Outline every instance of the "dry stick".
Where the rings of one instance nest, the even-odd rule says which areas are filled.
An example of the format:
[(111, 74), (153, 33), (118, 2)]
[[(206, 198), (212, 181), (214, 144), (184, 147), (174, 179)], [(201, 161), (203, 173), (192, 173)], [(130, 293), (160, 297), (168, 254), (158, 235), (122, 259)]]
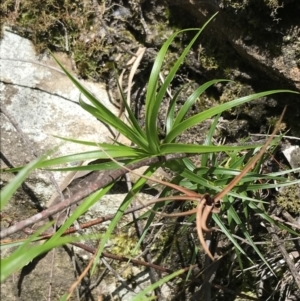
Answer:
[[(9, 235), (21, 230), (26, 227), (36, 223), (48, 217), (61, 211), (70, 206), (79, 202), (91, 194), (100, 189), (103, 188), (117, 180), (120, 177), (128, 172), (123, 168), (119, 169), (100, 173), (95, 181), (87, 185), (86, 189), (81, 189), (77, 192), (71, 197), (66, 199), (62, 202), (55, 205), (47, 209), (24, 220), (19, 222), (14, 225), (0, 231), (0, 239), (2, 239)], [(173, 154), (171, 155), (162, 156), (147, 158), (142, 160), (128, 165), (128, 168), (135, 169), (160, 162), (165, 161), (187, 157), (187, 154)]]
[[(288, 139), (296, 140), (300, 140), (300, 139), (299, 137), (291, 136), (284, 135), (283, 137), (282, 135), (283, 138)], [(269, 137), (269, 135), (265, 134), (249, 134), (252, 136), (256, 136), (261, 137), (259, 136), (265, 137)], [(274, 137), (282, 137), (279, 135), (274, 135)]]
[[(141, 265), (146, 267), (153, 268), (157, 270), (165, 273), (169, 273), (169, 274), (174, 272), (173, 270), (160, 266), (153, 264), (140, 260), (130, 258), (130, 259), (124, 256), (120, 256), (111, 254), (110, 253), (102, 252), (102, 256), (120, 261), (122, 261), (126, 262), (130, 261), (134, 264)], [(84, 250), (92, 254), (96, 254), (96, 248), (93, 248), (80, 243), (70, 243), (73, 245), (83, 249)], [(230, 291), (224, 287), (214, 284), (210, 284), (213, 286), (219, 289), (225, 290), (226, 291)], [(195, 265), (184, 268), (184, 270), (187, 272), (192, 268), (197, 266), (198, 265)], [(246, 296), (246, 295), (238, 293), (234, 293), (239, 296)], [(260, 299), (254, 298), (249, 298), (249, 300), (258, 300)], [(203, 271), (202, 269), (201, 274)]]
[[(105, 252), (101, 252), (101, 256), (112, 259), (125, 262), (132, 262), (133, 264), (140, 265), (160, 271), (166, 273), (173, 273), (174, 271), (168, 268), (151, 263), (141, 260), (133, 258), (129, 258), (125, 256), (121, 256)], [(70, 244), (80, 248), (92, 254), (96, 253), (96, 248), (91, 247), (83, 244), (81, 243), (72, 242)], [(198, 265), (195, 265), (184, 268), (187, 272), (191, 267), (195, 267)], [(247, 240), (242, 242), (247, 243)]]
[(102, 262), (105, 266), (113, 275), (116, 280), (121, 283), (124, 288), (125, 289), (129, 292), (133, 292), (133, 289), (129, 287), (125, 280), (120, 274), (120, 272), (117, 272), (111, 265), (112, 262), (113, 264), (113, 260), (112, 259), (109, 263), (105, 258), (102, 258)]
[(280, 221), (280, 222), (295, 228), (300, 230), (300, 224), (295, 221), (289, 214), (288, 212), (284, 211), (283, 210), (282, 215), (286, 218), (287, 218), (287, 214), (292, 218), (290, 219), (294, 222), (288, 222), (283, 219), (278, 217), (274, 215), (271, 215), (270, 217), (275, 220)]
[[(249, 296), (249, 294), (245, 294), (238, 291), (236, 291), (232, 290), (225, 286), (223, 286), (216, 284), (210, 284), (215, 288), (231, 294), (231, 295), (240, 297), (244, 300), (263, 301), (265, 301), (260, 298), (254, 297)], [(238, 300), (237, 298), (234, 299)]]
[(85, 269), (78, 278), (72, 285), (69, 290), (68, 297), (67, 295), (67, 299), (68, 301), (71, 296), (74, 290), (78, 285), (80, 282), (88, 272), (90, 268), (93, 263), (98, 251), (97, 249), (97, 252), (94, 253), (89, 263)]
[[(92, 227), (92, 226), (100, 224), (113, 219), (115, 216), (115, 214), (112, 214), (102, 217), (83, 223), (79, 224), (79, 229), (84, 229)], [(150, 201), (145, 204), (128, 209), (122, 215), (126, 215), (145, 208), (149, 206), (157, 203), (156, 199)], [(47, 239), (52, 237), (55, 233), (47, 233), (45, 232), (38, 237), (33, 241), (37, 241)], [(9, 239), (5, 240), (1, 240), (1, 245), (19, 242), (23, 242), (27, 239), (20, 239), (14, 240)], [(64, 236), (70, 234), (75, 233), (78, 231), (78, 227), (70, 227), (61, 235)], [(186, 197), (182, 197), (181, 201), (186, 201)], [(34, 234), (34, 231), (32, 231), (28, 234)], [(184, 215), (183, 213), (182, 216)]]
[[(173, 270), (151, 263), (136, 259), (128, 258), (124, 256), (120, 256), (111, 254), (110, 253), (102, 252), (102, 256), (105, 257), (110, 258), (115, 260), (128, 262), (130, 261), (134, 264), (141, 265), (146, 267), (155, 269), (162, 272), (170, 274), (174, 272)], [(70, 243), (73, 245), (83, 249), (88, 252), (95, 255), (97, 253), (97, 249), (95, 248), (90, 247), (80, 243)], [(184, 268), (183, 267), (184, 272), (188, 272), (189, 271), (193, 268), (197, 266), (198, 265), (191, 265), (191, 266)], [(201, 273), (200, 271), (200, 275), (203, 271), (203, 269)]]
[[(78, 273), (79, 269), (78, 270), (77, 265), (79, 268), (78, 261), (76, 258), (76, 255), (74, 251), (74, 247), (72, 245), (72, 249), (70, 249), (71, 253), (70, 255), (73, 267), (74, 275), (76, 277), (78, 277)], [(76, 289), (76, 293), (77, 301), (80, 301), (80, 293), (78, 287)], [(51, 299), (50, 301), (52, 301)]]
[(290, 257), (283, 244), (281, 243), (279, 238), (277, 234), (275, 234), (279, 232), (279, 228), (274, 225), (269, 226), (271, 227), (267, 227), (267, 229), (269, 233), (272, 237), (276, 243), (278, 248), (286, 262), (288, 266), (296, 284), (299, 290), (300, 290), (300, 275), (295, 266), (295, 265)]
[[(105, 252), (101, 252), (102, 256), (108, 258), (124, 262), (132, 262), (133, 264), (140, 265), (150, 268), (152, 268), (158, 271), (166, 273), (173, 273), (173, 270), (151, 263), (142, 260), (136, 259), (135, 259), (124, 256), (115, 255), (110, 253)], [(88, 252), (93, 254), (96, 252), (96, 248), (93, 248), (85, 245), (81, 243), (71, 243), (71, 244), (80, 248)]]
[(299, 218), (297, 222), (291, 215), (290, 214), (290, 213), (285, 210), (283, 210), (282, 213), (283, 217), (285, 218), (292, 224), (296, 227), (299, 228), (300, 224)]
[(52, 249), (51, 251), (52, 251), (51, 263), (49, 279), (49, 284), (48, 297), (48, 301), (51, 301), (52, 288), (53, 272), (55, 259), (55, 255), (56, 249)]

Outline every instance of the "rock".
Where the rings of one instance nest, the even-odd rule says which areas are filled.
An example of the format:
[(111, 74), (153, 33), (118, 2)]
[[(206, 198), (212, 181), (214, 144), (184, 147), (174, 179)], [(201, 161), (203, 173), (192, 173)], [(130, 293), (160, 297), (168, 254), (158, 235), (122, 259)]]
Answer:
[[(63, 143), (55, 135), (89, 141), (102, 142), (108, 141), (111, 134), (107, 127), (80, 107), (78, 103), (79, 97), (79, 91), (58, 67), (52, 58), (48, 56), (38, 57), (35, 53), (32, 43), (12, 32), (6, 30), (0, 44), (1, 106), (21, 129), (17, 131), (13, 124), (5, 115), (1, 113), (1, 152), (5, 157), (1, 164), (2, 168), (10, 165), (21, 166), (34, 159), (33, 153), (41, 155), (54, 148), (60, 146), (53, 156), (57, 156), (89, 151), (94, 148), (72, 143)], [(22, 270), (7, 279), (1, 285), (3, 300), (42, 300), (48, 293), (51, 286), (51, 300), (57, 300), (72, 284), (75, 280), (72, 261), (69, 255), (61, 247), (56, 250), (42, 256), (35, 261), (30, 263)], [(49, 178), (49, 174), (42, 171), (36, 171), (26, 180), (26, 184), (38, 199), (41, 206), (46, 203), (55, 190)], [(9, 202), (4, 211), (5, 216), (15, 221), (19, 221), (37, 212), (28, 205), (33, 200), (20, 189)], [(85, 81), (81, 81), (99, 100), (114, 113), (118, 114), (117, 110), (110, 102), (104, 85)], [(109, 196), (110, 200), (115, 206), (106, 206), (105, 212), (96, 212), (101, 215), (114, 214), (126, 194)], [(113, 276), (110, 282), (108, 277), (104, 283), (108, 283), (102, 293), (96, 292), (92, 298), (90, 290), (86, 300), (94, 300), (100, 294), (105, 293), (109, 294), (118, 289)], [(65, 55), (58, 53), (54, 55), (71, 71), (71, 63)], [(3, 174), (0, 185), (4, 185), (13, 178), (13, 174)], [(132, 300), (132, 292), (122, 289), (123, 300)], [(58, 183), (65, 177), (65, 173), (57, 172), (53, 176)], [(6, 249), (2, 256), (9, 256)], [(17, 234), (13, 236), (21, 238), (22, 234)], [(53, 271), (53, 279), (48, 277)], [(9, 226), (2, 222), (0, 226)], [(87, 288), (81, 288), (81, 293)], [(25, 135), (25, 141), (21, 139)], [(95, 212), (89, 213), (94, 216)], [(50, 283), (45, 279), (49, 279)]]
[(281, 82), (283, 87), (290, 87), (300, 91), (300, 67), (299, 55), (300, 51), (299, 42), (299, 17), (297, 11), (299, 11), (299, 1), (290, 0), (280, 1), (268, 1), (253, 3), (255, 1), (244, 1), (242, 4), (235, 1), (218, 0), (209, 1), (176, 0), (171, 3), (194, 16), (199, 24), (204, 24), (213, 13), (220, 11), (215, 18), (202, 33), (208, 36), (215, 42), (212, 42), (213, 47), (221, 51), (227, 48), (224, 46), (229, 43), (233, 51), (243, 61), (260, 73), (264, 74), (267, 79), (274, 82)]
[[(53, 135), (97, 142), (106, 142), (111, 134), (106, 126), (105, 126), (79, 106), (79, 100), (80, 92), (60, 69), (52, 58), (46, 55), (39, 57), (35, 54), (34, 47), (30, 41), (6, 30), (1, 41), (0, 56), (1, 80), (0, 84), (1, 94), (1, 106), (13, 117), (28, 139), (28, 143), (21, 140), (21, 135), (7, 118), (2, 115), (1, 132), (1, 150), (7, 159), (15, 166), (23, 165), (33, 159), (32, 150), (39, 156), (60, 145), (58, 150), (53, 156), (64, 155), (94, 150), (92, 147), (71, 143), (64, 143)], [(109, 100), (105, 85), (81, 80), (80, 82), (87, 88), (107, 107), (117, 115), (117, 109)], [(48, 176), (39, 171), (34, 180), (31, 176), (31, 181), (35, 183), (39, 181), (39, 185), (34, 185), (33, 189), (46, 201), (54, 191)], [(66, 68), (71, 69), (71, 61), (63, 54), (54, 54)], [(59, 182), (63, 173), (55, 173), (54, 177)]]

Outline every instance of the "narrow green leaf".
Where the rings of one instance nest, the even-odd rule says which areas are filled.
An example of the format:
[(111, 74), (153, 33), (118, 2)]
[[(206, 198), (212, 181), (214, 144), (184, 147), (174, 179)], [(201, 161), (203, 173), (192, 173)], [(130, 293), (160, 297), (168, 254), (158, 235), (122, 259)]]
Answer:
[[(145, 137), (140, 135), (140, 133), (126, 124), (117, 116), (115, 116), (112, 112), (108, 117), (106, 110), (110, 112), (110, 111), (105, 108), (104, 112), (99, 109), (96, 110), (95, 107), (89, 105), (84, 102), (80, 96), (79, 102), (82, 107), (83, 108), (88, 112), (103, 122), (112, 127), (122, 134), (135, 144), (144, 149), (147, 149), (148, 142), (146, 141)], [(111, 115), (115, 117), (113, 121)]]
[(187, 129), (192, 127), (207, 119), (211, 118), (211, 117), (230, 109), (234, 107), (251, 101), (259, 98), (278, 93), (298, 93), (290, 90), (271, 90), (273, 91), (268, 91), (255, 94), (239, 98), (223, 104), (217, 106), (195, 115), (183, 121), (172, 129), (168, 136), (168, 141), (172, 141), (174, 139)]
[[(174, 122), (174, 127), (182, 122), (182, 121), (186, 115), (191, 106), (195, 103), (200, 95), (207, 89), (211, 86), (217, 83), (224, 82), (228, 81), (229, 80), (222, 79), (218, 79), (216, 80), (212, 80), (202, 85), (191, 94), (185, 102), (184, 104), (181, 108)], [(165, 143), (172, 142), (168, 140), (168, 136), (167, 138), (166, 136)]]
[(41, 156), (43, 157), (38, 158), (31, 162), (21, 169), (14, 179), (3, 188), (0, 193), (0, 210), (3, 210), (5, 206), (9, 201), (12, 196), (15, 192), (21, 185), (32, 171), (38, 167), (40, 166), (41, 161), (43, 161), (46, 156)]
[[(160, 50), (154, 63), (151, 73), (148, 85), (146, 97), (146, 131), (147, 137), (152, 138), (149, 142), (150, 151), (156, 154), (159, 152), (159, 145), (157, 129), (156, 125), (157, 119), (158, 111), (167, 89), (168, 88), (178, 69), (184, 60), (190, 49), (202, 31), (210, 21), (214, 18), (216, 14), (215, 14), (199, 29), (195, 28), (182, 30), (175, 33), (171, 35), (163, 45)], [(157, 94), (156, 94), (158, 83), (159, 78), (159, 74), (167, 51), (172, 42), (176, 36), (182, 33), (189, 31), (199, 31), (192, 40), (184, 50), (180, 57), (177, 60), (174, 65), (169, 72), (169, 73)], [(173, 139), (169, 140), (172, 141)]]
[(98, 118), (102, 121), (116, 129), (125, 136), (127, 137), (137, 145), (145, 149), (147, 148), (147, 142), (145, 138), (140, 136), (140, 133), (134, 129), (131, 128), (124, 123), (119, 117), (115, 115), (95, 98), (83, 85), (71, 75), (55, 57), (56, 56), (52, 55), (55, 60), (60, 67), (73, 83), (88, 100), (92, 103), (94, 107), (87, 104), (83, 101), (80, 96), (79, 102), (82, 107), (94, 116)]
[(251, 259), (242, 248), (236, 240), (232, 235), (230, 230), (228, 230), (222, 221), (219, 215), (214, 213), (212, 217), (213, 219), (222, 231), (233, 244), (238, 252), (242, 254), (247, 257), (248, 260), (253, 263)]
[[(94, 273), (97, 263), (103, 251), (105, 246), (117, 224), (118, 224), (124, 213), (132, 201), (135, 196), (142, 188), (147, 181), (148, 180), (144, 178), (140, 178), (134, 185), (131, 190), (127, 195), (122, 203), (119, 208), (109, 226), (102, 239), (101, 240), (96, 257), (95, 256), (95, 261), (91, 270), (92, 274)], [(156, 165), (152, 165), (148, 170), (150, 176), (156, 169)]]
[(249, 244), (250, 244), (257, 254), (270, 270), (273, 274), (274, 274), (273, 270), (267, 261), (258, 248), (253, 241), (249, 233), (245, 227), (239, 216), (235, 210), (231, 205), (227, 211), (227, 214), (231, 216), (234, 220), (236, 224), (240, 229), (247, 240)]
[(218, 146), (210, 145), (201, 145), (191, 144), (175, 143), (172, 143), (168, 144), (163, 144), (161, 147), (160, 153), (163, 155), (169, 154), (180, 153), (199, 154), (208, 153), (212, 153), (226, 151), (239, 150), (239, 151), (253, 148), (260, 147), (259, 145), (235, 146), (230, 146), (222, 145)]
[[(153, 284), (147, 287), (142, 291), (135, 296), (131, 301), (139, 301), (150, 300), (154, 299), (152, 297), (145, 299), (146, 298), (145, 296), (153, 291), (158, 287), (159, 287), (165, 283), (166, 283), (176, 277), (185, 272), (184, 268), (175, 272), (170, 275), (166, 276), (160, 280)], [(154, 297), (156, 298), (155, 295)]]
[[(147, 140), (145, 132), (143, 131), (133, 113), (130, 107), (127, 102), (126, 98), (124, 94), (117, 78), (116, 76), (116, 81), (121, 95), (123, 104), (128, 115), (128, 120), (129, 122), (138, 134), (146, 140)], [(126, 117), (126, 114), (125, 115)]]
[[(221, 115), (221, 113), (220, 113), (215, 117), (214, 121), (210, 127), (209, 132), (208, 130), (207, 136), (203, 144), (204, 145), (212, 145), (212, 141), (213, 135), (218, 123), (219, 119)], [(209, 154), (203, 154), (201, 157), (201, 166), (203, 167), (207, 165), (208, 159)]]
[(190, 83), (186, 83), (188, 84), (183, 85), (178, 89), (173, 97), (170, 102), (168, 108), (166, 120), (166, 134), (168, 134), (172, 128), (175, 120), (175, 118), (174, 114), (177, 100), (181, 91)]

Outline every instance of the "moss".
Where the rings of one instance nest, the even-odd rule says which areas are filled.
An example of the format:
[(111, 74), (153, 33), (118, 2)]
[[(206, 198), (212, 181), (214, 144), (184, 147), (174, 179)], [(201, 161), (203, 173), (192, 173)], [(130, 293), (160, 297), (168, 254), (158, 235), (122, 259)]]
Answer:
[(111, 253), (121, 256), (134, 256), (138, 255), (140, 251), (139, 248), (134, 252), (132, 251), (135, 249), (138, 242), (136, 236), (132, 236), (127, 233), (122, 232), (120, 233), (119, 233), (113, 237), (110, 240), (113, 245), (111, 249)]
[(276, 9), (280, 8), (284, 6), (278, 2), (280, 1), (276, 0), (264, 0), (264, 2), (269, 8), (273, 10), (278, 10)]
[(295, 43), (295, 57), (297, 66), (300, 67), (300, 37), (297, 37), (297, 39)]
[(298, 185), (294, 185), (283, 188), (282, 190), (277, 198), (277, 202), (281, 207), (290, 212), (299, 213), (300, 211), (300, 189)]
[[(102, 79), (107, 79), (107, 73), (111, 71), (111, 67), (109, 62), (114, 53), (120, 53), (118, 46), (112, 42), (105, 29), (101, 27), (98, 23), (94, 9), (91, 1), (52, 0), (41, 1), (27, 0), (21, 1), (18, 9), (15, 9), (15, 1), (9, 0), (1, 2), (0, 11), (1, 22), (9, 25), (21, 35), (33, 41), (37, 53), (42, 53), (48, 49), (55, 51), (63, 51), (68, 53), (74, 60), (79, 75), (84, 78)], [(100, 4), (99, 9), (104, 10), (103, 19), (107, 20), (107, 25), (109, 28), (110, 22), (117, 22), (111, 29), (111, 34), (115, 36), (120, 43), (126, 43), (133, 45), (135, 40), (131, 33), (125, 29), (124, 23), (116, 21), (113, 14), (109, 10), (105, 10), (105, 6)]]
[(224, 87), (224, 90), (220, 98), (220, 102), (223, 103), (227, 102), (240, 97), (244, 95), (242, 95), (243, 86), (244, 88), (243, 84), (240, 83), (236, 81), (237, 82), (229, 83)]
[(209, 70), (213, 70), (218, 68), (219, 66), (215, 57), (214, 56), (207, 53), (203, 49), (203, 48), (198, 49), (198, 60), (205, 69)]
[[(278, 121), (278, 117), (269, 117), (268, 119), (267, 117), (267, 122), (270, 127), (274, 127)], [(286, 130), (286, 124), (283, 122), (282, 122), (279, 127), (279, 131), (283, 131)]]
[(225, 0), (224, 3), (224, 5), (228, 6), (235, 9), (246, 9), (244, 8), (248, 5), (249, 1), (250, 0), (239, 1), (229, 0)]
[[(233, 8), (233, 9), (241, 11), (242, 10), (246, 10), (249, 6), (254, 5), (258, 2), (254, 0), (242, 0), (244, 1), (236, 0), (224, 0), (224, 6)], [(277, 13), (278, 8), (282, 8), (283, 6), (283, 1), (273, 0), (263, 0), (264, 4), (271, 10), (270, 16), (275, 16)]]

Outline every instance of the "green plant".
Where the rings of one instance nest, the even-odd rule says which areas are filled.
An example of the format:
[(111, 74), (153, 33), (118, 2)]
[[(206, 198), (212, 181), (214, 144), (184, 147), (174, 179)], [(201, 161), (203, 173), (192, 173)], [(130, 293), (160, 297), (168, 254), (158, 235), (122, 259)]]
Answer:
[[(89, 208), (95, 201), (109, 190), (110, 186), (92, 195), (88, 198), (77, 209), (61, 228), (48, 240), (42, 244), (37, 244), (29, 245), (36, 240), (38, 236), (51, 226), (53, 222), (48, 223), (39, 229), (25, 241), (1, 245), (1, 249), (11, 247), (20, 246), (13, 253), (5, 258), (1, 259), (1, 282), (5, 280), (9, 276), (25, 266), (35, 258), (42, 254), (47, 252), (53, 248), (77, 241), (84, 237), (62, 237), (62, 235), (68, 227), (70, 227), (77, 218), (85, 212), (85, 208)], [(10, 198), (13, 194), (25, 180), (32, 170), (39, 168), (41, 163), (45, 158), (47, 156), (43, 156), (38, 158), (20, 170), (18, 174), (1, 192), (1, 210), (3, 210), (6, 204), (9, 202)]]
[[(145, 128), (141, 127), (127, 103), (122, 90), (121, 92), (128, 119), (125, 123), (112, 113), (104, 106), (87, 90), (57, 61), (60, 66), (90, 103), (86, 103), (80, 98), (80, 106), (91, 114), (129, 139), (133, 146), (127, 146), (116, 141), (114, 144), (81, 141), (69, 138), (62, 139), (86, 145), (99, 146), (99, 150), (83, 153), (74, 154), (52, 159), (43, 159), (31, 168), (48, 168), (63, 163), (91, 159), (108, 159), (112, 158), (120, 163), (114, 161), (95, 164), (88, 167), (92, 171), (120, 169), (119, 164), (126, 164), (130, 169), (132, 165), (156, 157), (165, 158), (150, 165), (144, 175), (150, 177), (158, 167), (165, 167), (176, 173), (173, 183), (189, 189), (201, 194), (207, 193), (214, 194), (219, 193), (227, 184), (245, 165), (259, 146), (214, 146), (211, 142), (220, 114), (227, 110), (249, 101), (277, 93), (287, 92), (294, 93), (288, 90), (277, 90), (263, 92), (235, 99), (206, 110), (191, 117), (186, 118), (189, 109), (206, 90), (214, 84), (227, 81), (223, 79), (212, 80), (202, 85), (191, 94), (179, 111), (175, 114), (177, 102), (181, 89), (176, 93), (170, 103), (165, 121), (166, 127), (165, 137), (160, 141), (159, 136), (159, 130), (157, 126), (157, 118), (161, 104), (165, 97), (167, 90), (189, 51), (211, 18), (201, 29), (189, 29), (180, 31), (171, 35), (161, 48), (154, 63), (148, 84), (146, 98)], [(260, 189), (271, 189), (275, 185), (266, 181), (277, 181), (276, 187), (291, 185), (300, 181), (286, 181), (284, 175), (292, 171), (287, 171), (275, 174), (261, 175), (259, 169), (261, 162), (255, 165), (252, 172), (247, 173), (223, 200), (223, 216), (213, 215), (214, 220), (221, 230), (233, 244), (240, 267), (244, 267), (243, 255), (252, 263), (251, 257), (242, 249), (239, 239), (244, 245), (246, 240), (265, 264), (269, 265), (253, 239), (251, 235), (250, 219), (253, 212), (268, 222), (277, 225), (281, 228), (295, 234), (294, 231), (275, 221), (268, 215), (256, 194)], [(77, 209), (57, 232), (45, 243), (46, 247), (33, 254), (35, 256), (58, 245), (69, 242), (67, 238), (63, 240), (61, 236), (77, 217), (83, 214), (94, 203), (109, 190), (113, 183), (109, 184), (88, 197)], [(103, 253), (110, 237), (137, 193), (141, 191), (147, 181), (142, 176), (134, 185), (113, 218), (99, 245), (92, 270), (94, 272), (99, 258)], [(159, 75), (168, 49), (172, 42), (178, 35), (190, 31), (196, 31), (196, 35), (187, 46), (171, 68), (164, 82), (160, 84)], [(204, 145), (185, 144), (176, 142), (177, 137), (186, 130), (216, 115)], [(161, 204), (156, 204), (153, 208), (139, 218), (146, 220), (142, 235), (136, 249), (142, 243), (142, 239), (147, 235), (150, 225), (155, 219), (155, 211), (160, 212)], [(143, 300), (146, 293), (151, 291), (158, 285), (183, 272), (181, 270), (150, 287), (138, 295), (136, 300)], [(201, 163), (198, 167), (187, 155), (201, 155)], [(2, 280), (18, 268), (24, 266), (25, 262), (19, 262), (3, 276)], [(183, 158), (178, 157), (175, 161), (169, 161), (167, 156), (184, 154)], [(6, 258), (7, 265), (20, 254), (20, 250), (11, 257)], [(236, 197), (242, 201), (238, 212), (234, 205)], [(225, 158), (218, 160), (215, 153), (225, 152)], [(168, 187), (162, 191), (162, 197), (168, 196), (170, 190)], [(87, 167), (74, 167), (63, 170), (81, 170)], [(24, 246), (28, 245), (38, 234), (27, 240)], [(239, 151), (249, 149), (246, 153), (240, 155)], [(182, 227), (181, 233), (187, 232), (187, 227)], [(195, 217), (190, 217), (187, 221), (192, 222)], [(279, 139), (275, 140), (271, 145), (276, 145)], [(8, 198), (12, 191), (9, 187)], [(261, 180), (264, 184), (256, 184)], [(259, 161), (265, 161), (265, 156)], [(21, 169), (14, 169), (10, 171), (17, 171)]]

